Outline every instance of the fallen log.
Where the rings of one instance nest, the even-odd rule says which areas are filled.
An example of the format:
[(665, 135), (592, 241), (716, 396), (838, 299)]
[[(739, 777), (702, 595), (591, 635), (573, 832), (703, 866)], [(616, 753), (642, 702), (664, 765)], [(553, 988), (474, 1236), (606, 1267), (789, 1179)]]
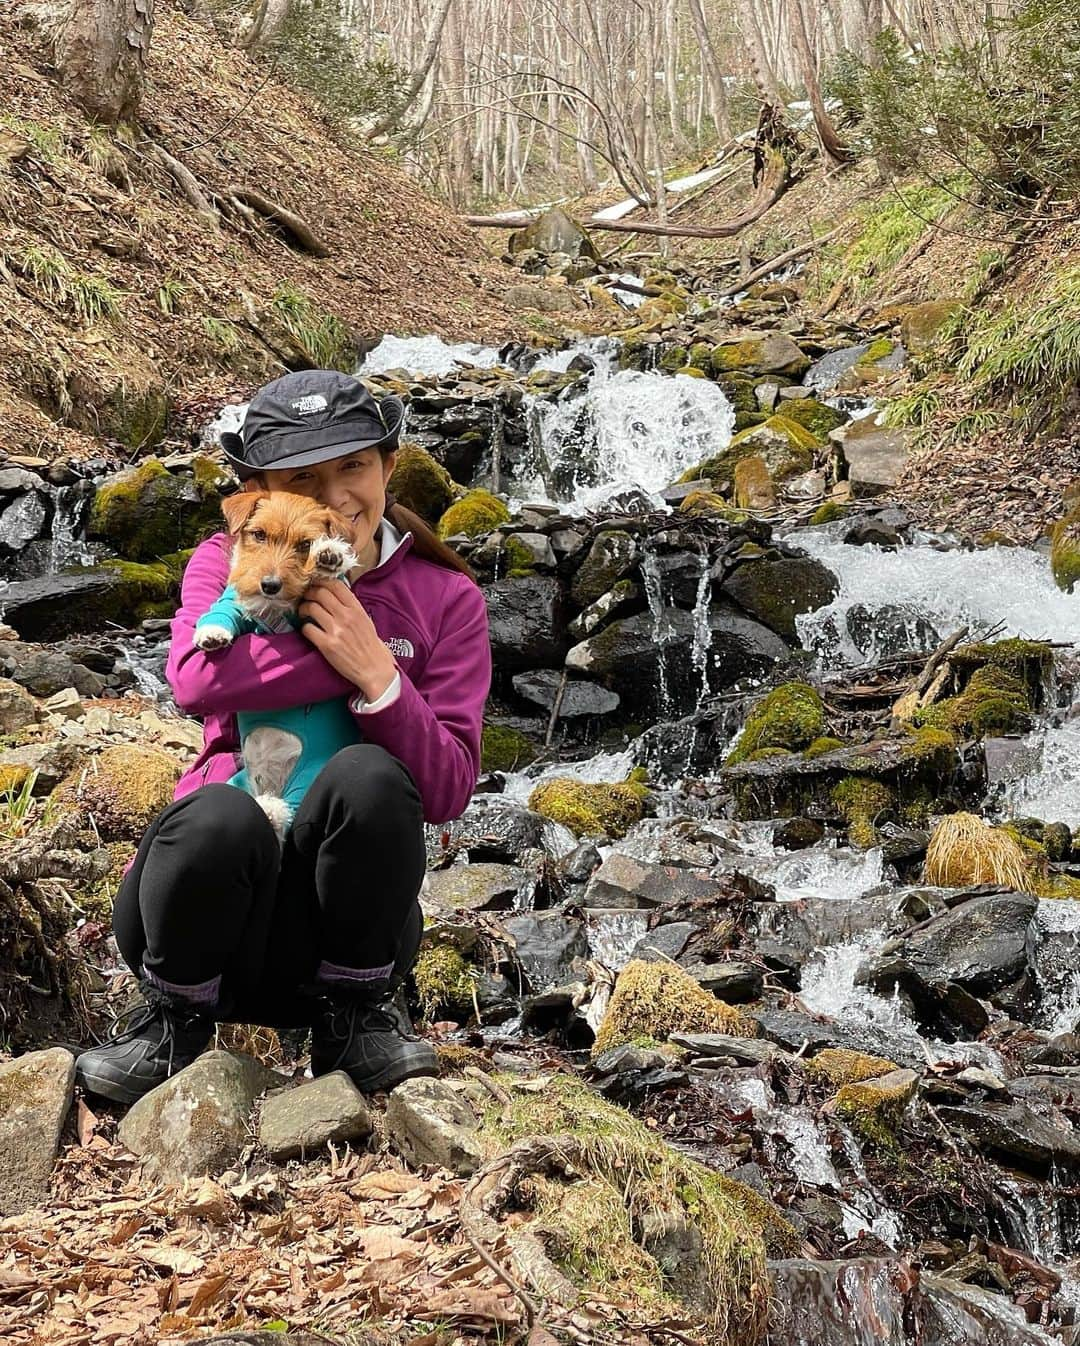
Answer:
[(737, 283), (715, 293), (715, 298), (729, 297), (787, 264), (823, 246), (848, 226), (846, 221), (831, 231), (805, 244), (789, 249), (757, 267), (739, 279)]
[[(789, 184), (789, 170), (785, 158), (778, 151), (770, 151), (766, 168), (750, 205), (738, 216), (716, 226), (683, 225), (650, 221), (606, 220), (591, 217), (583, 222), (584, 226), (593, 230), (660, 235), (670, 237), (720, 238), (733, 236), (758, 219), (778, 200)], [(460, 217), (463, 223), (475, 227), (498, 228), (518, 228), (527, 226), (535, 218), (524, 212), (488, 216), (467, 215)]]

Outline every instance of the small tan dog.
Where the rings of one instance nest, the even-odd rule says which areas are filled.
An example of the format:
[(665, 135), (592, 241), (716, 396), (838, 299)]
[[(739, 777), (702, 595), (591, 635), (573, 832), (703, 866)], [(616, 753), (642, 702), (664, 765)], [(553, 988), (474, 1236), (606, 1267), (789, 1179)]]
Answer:
[[(223, 500), (222, 509), (235, 544), (225, 593), (199, 620), (192, 640), (207, 653), (228, 647), (238, 636), (255, 633), (265, 635), (294, 631), (299, 624), (297, 607), (313, 579), (343, 577), (357, 561), (351, 542), (352, 529), (345, 518), (310, 498), (283, 492), (241, 492)], [(283, 842), (296, 808), (311, 782), (333, 754), (360, 737), (344, 698), (276, 711), (241, 712), (236, 716), (245, 766), (229, 782), (253, 794)]]

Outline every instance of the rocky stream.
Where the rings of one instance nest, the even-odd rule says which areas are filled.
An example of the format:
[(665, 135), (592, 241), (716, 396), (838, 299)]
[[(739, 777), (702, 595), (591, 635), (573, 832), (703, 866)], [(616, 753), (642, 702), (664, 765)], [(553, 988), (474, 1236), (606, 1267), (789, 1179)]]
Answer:
[[(681, 1164), (690, 1158), (733, 1181), (725, 1190), (765, 1245), (772, 1291), (768, 1322), (720, 1320), (708, 1223), (693, 1202), (630, 1224), (648, 1276), (685, 1311), (658, 1340), (767, 1340), (776, 1346), (971, 1345), (1080, 1341), (1080, 982), (1080, 716), (1074, 714), (1080, 598), (1056, 587), (1044, 552), (921, 531), (887, 497), (904, 462), (903, 436), (876, 423), (872, 366), (904, 359), (904, 345), (870, 333), (829, 333), (786, 321), (782, 277), (751, 295), (742, 333), (702, 332), (676, 309), (667, 325), (556, 349), (449, 347), (437, 338), (385, 338), (359, 373), (408, 397), (408, 443), (394, 488), (470, 559), (488, 596), (495, 675), (485, 733), (485, 771), (466, 815), (429, 833), (428, 931), (413, 993), (451, 1072), (438, 1135), (424, 1148), (394, 1099), (382, 1125), (399, 1154), (470, 1175), (482, 1161), (467, 1110), (564, 1069), (586, 1084), (564, 1125), (594, 1097), (616, 1105)], [(125, 750), (192, 754), (199, 729), (170, 708), (160, 669), (183, 548), (213, 525), (221, 484), (210, 425), (201, 445), (118, 475), (105, 463), (58, 469), (27, 461), (0, 469), (4, 622), (1, 778), (9, 793), (73, 795), (94, 814), (98, 848), (53, 838), (45, 882), (68, 883), (70, 929), (56, 938), (87, 975), (84, 1005), (104, 999), (120, 979), (99, 894), (140, 823), (107, 827), (90, 763)], [(5, 981), (7, 1046), (29, 1053), (73, 1034), (51, 960), (22, 945)], [(173, 1176), (145, 1115), (119, 1138)], [(582, 1269), (551, 1228), (539, 1231), (545, 1264)], [(25, 1228), (32, 1200), (6, 1197), (0, 1239)], [(38, 1202), (47, 1190), (52, 1154), (35, 1170)], [(59, 1144), (67, 1101), (49, 1125)]]

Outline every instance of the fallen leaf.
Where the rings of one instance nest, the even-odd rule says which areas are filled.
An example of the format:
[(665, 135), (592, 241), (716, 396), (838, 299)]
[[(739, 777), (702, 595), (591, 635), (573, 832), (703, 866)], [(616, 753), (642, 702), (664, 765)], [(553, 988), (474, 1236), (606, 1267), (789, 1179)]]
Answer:
[(558, 1346), (557, 1339), (537, 1322), (530, 1331), (527, 1340), (526, 1346)]
[(192, 1318), (200, 1314), (210, 1305), (220, 1298), (225, 1288), (233, 1278), (228, 1274), (209, 1276), (200, 1282), (187, 1309), (188, 1316)]
[(358, 1199), (387, 1199), (412, 1190), (422, 1184), (422, 1180), (412, 1175), (392, 1170), (372, 1172), (364, 1175), (351, 1184), (351, 1191)]
[(180, 1274), (193, 1274), (202, 1270), (205, 1265), (204, 1259), (184, 1249), (168, 1245), (156, 1245), (139, 1249), (140, 1254), (154, 1264)]

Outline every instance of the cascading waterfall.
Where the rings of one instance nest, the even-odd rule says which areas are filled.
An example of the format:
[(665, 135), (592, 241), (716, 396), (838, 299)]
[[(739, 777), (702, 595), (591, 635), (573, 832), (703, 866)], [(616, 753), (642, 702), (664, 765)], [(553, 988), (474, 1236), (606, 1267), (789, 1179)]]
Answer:
[(652, 639), (657, 649), (658, 693), (659, 706), (663, 715), (670, 716), (672, 707), (667, 662), (667, 646), (676, 634), (663, 597), (663, 579), (657, 554), (651, 550), (647, 550), (642, 558), (641, 569), (647, 603), (652, 619)]

